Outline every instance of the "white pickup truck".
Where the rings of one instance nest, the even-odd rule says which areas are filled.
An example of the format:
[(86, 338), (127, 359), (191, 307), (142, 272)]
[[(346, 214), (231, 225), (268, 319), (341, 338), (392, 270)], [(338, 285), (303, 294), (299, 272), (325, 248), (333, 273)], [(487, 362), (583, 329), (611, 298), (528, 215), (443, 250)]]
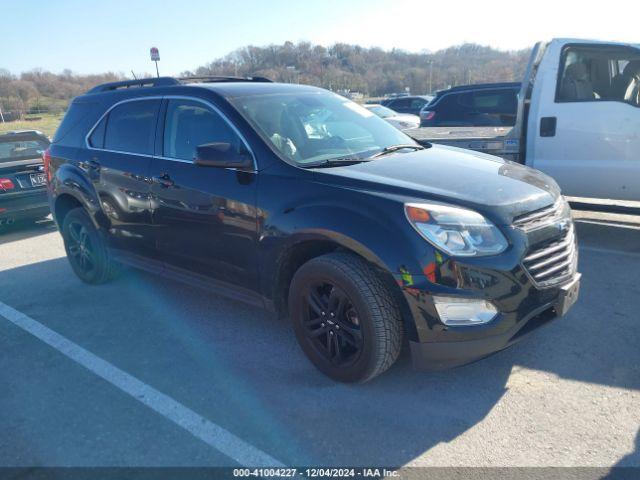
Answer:
[(547, 43), (537, 43), (533, 49), (518, 98), (516, 121), (514, 127), (430, 127), (415, 129), (406, 132), (421, 143), (434, 142), (482, 151), (520, 162), (545, 172), (555, 178), (566, 196), (636, 201), (640, 200), (640, 45), (612, 42), (566, 39), (555, 39)]

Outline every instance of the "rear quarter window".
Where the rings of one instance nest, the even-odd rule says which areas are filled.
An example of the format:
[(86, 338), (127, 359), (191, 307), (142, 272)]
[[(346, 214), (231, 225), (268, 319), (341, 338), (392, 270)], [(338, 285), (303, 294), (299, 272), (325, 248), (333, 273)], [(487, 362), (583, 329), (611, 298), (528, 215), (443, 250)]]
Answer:
[(56, 131), (53, 138), (53, 143), (57, 143), (61, 141), (74, 129), (84, 123), (83, 120), (87, 118), (92, 112), (96, 108), (96, 104), (92, 102), (73, 102), (69, 107), (60, 125)]

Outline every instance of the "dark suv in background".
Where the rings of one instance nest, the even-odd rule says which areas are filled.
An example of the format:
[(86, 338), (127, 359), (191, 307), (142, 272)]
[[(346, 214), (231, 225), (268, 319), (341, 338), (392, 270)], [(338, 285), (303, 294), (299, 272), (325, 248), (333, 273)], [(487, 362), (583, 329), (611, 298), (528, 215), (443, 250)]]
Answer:
[(421, 109), (419, 113), (422, 127), (493, 126), (515, 126), (517, 107), (517, 96), (521, 87), (521, 83), (493, 83), (491, 84), (482, 84), (458, 86), (445, 90), (438, 91), (435, 98)]
[(50, 214), (46, 192), (46, 181), (42, 157), (43, 154), (50, 144), (49, 139), (39, 131), (31, 130), (24, 130), (0, 134), (0, 227), (10, 224), (18, 220), (31, 220), (45, 217)]
[(510, 345), (557, 316), (564, 314), (577, 298), (579, 285), (575, 233), (568, 206), (554, 181), (540, 172), (496, 158), (436, 144), (425, 148), (366, 109), (338, 95), (310, 86), (270, 83), (264, 79), (212, 78), (199, 80), (162, 78), (103, 84), (73, 101), (45, 156), (50, 205), (62, 235), (71, 266), (80, 279), (92, 285), (110, 280), (124, 263), (287, 315), (303, 351), (322, 372), (339, 381), (367, 381), (393, 365), (407, 336), (416, 367), (440, 368), (474, 361)]
[(382, 100), (380, 104), (399, 113), (418, 115), (419, 113), (434, 97), (426, 95), (424, 96), (409, 96), (399, 97)]

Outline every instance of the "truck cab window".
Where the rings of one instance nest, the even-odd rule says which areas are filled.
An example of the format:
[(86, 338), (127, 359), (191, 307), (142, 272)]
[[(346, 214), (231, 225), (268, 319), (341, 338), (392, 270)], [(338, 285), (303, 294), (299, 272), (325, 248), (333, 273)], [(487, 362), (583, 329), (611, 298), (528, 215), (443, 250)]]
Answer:
[(618, 101), (628, 103), (636, 106), (640, 106), (640, 51), (630, 48), (603, 46), (578, 46), (567, 48), (562, 55), (561, 66), (556, 95), (556, 102), (581, 102)]

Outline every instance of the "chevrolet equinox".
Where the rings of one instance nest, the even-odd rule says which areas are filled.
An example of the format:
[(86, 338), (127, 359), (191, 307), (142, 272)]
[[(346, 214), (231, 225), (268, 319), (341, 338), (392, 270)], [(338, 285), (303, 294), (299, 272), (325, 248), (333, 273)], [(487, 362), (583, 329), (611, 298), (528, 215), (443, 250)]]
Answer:
[(73, 101), (44, 158), (50, 207), (61, 233), (71, 267), (82, 281), (95, 285), (112, 279), (123, 265), (137, 267), (271, 310), (289, 319), (302, 350), (318, 369), (339, 382), (365, 382), (392, 366), (407, 338), (416, 369), (437, 369), (469, 363), (507, 347), (568, 310), (578, 297), (577, 246), (570, 210), (553, 179), (535, 170), (488, 155), (444, 146), (422, 146), (363, 107), (329, 91), (309, 86), (272, 83), (266, 79), (214, 77), (185, 79), (159, 78), (101, 84)]

